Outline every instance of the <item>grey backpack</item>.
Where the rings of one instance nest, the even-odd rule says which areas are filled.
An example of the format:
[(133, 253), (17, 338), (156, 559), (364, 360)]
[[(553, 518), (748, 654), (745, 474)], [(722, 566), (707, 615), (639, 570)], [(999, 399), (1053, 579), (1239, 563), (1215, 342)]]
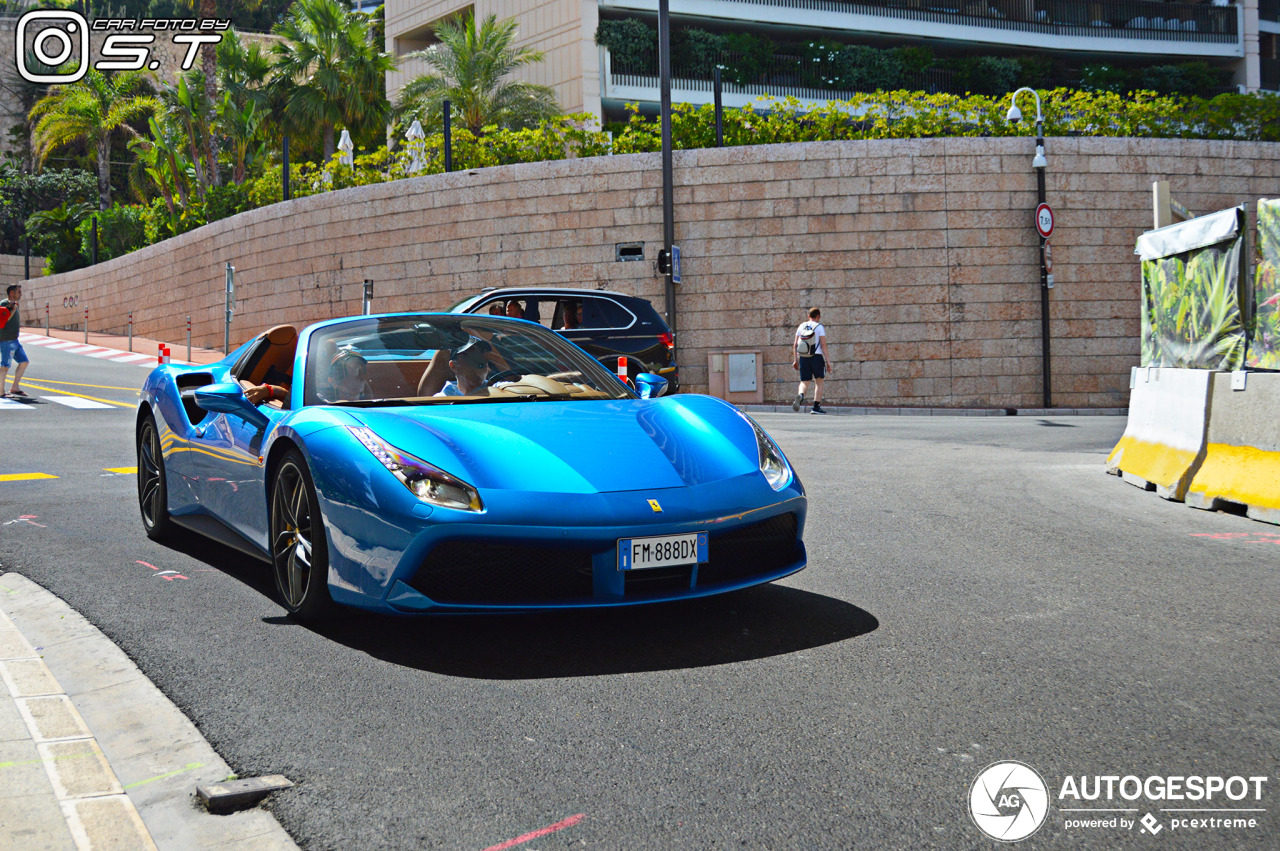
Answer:
[(796, 348), (799, 356), (810, 356), (814, 354), (817, 346), (817, 339), (816, 335), (817, 325), (811, 321), (807, 321), (800, 326)]

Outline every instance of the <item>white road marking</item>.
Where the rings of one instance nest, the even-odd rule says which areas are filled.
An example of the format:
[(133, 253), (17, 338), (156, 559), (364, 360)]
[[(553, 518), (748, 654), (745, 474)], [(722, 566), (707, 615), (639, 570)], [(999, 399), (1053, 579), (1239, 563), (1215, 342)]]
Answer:
[(31, 407), (23, 403), (13, 400), (5, 398), (6, 399), (0, 399), (0, 411), (11, 410), (31, 410)]
[(100, 403), (92, 400), (72, 396), (50, 395), (46, 395), (41, 398), (72, 408), (81, 409), (109, 409), (115, 406)]

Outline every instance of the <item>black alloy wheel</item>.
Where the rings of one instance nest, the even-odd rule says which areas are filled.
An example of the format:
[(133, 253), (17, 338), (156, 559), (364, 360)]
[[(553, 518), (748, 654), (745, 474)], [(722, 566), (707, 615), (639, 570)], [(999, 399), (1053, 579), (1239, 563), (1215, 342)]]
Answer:
[(157, 424), (152, 413), (147, 413), (138, 429), (137, 442), (137, 482), (140, 513), (147, 536), (153, 540), (160, 541), (172, 536), (174, 525), (168, 512), (166, 474)]
[(303, 621), (319, 620), (330, 614), (332, 603), (327, 584), (328, 568), (327, 544), (316, 492), (304, 458), (295, 450), (290, 450), (282, 460), (275, 474), (272, 490), (270, 518), (272, 563), (276, 587), (282, 603), (291, 614)]

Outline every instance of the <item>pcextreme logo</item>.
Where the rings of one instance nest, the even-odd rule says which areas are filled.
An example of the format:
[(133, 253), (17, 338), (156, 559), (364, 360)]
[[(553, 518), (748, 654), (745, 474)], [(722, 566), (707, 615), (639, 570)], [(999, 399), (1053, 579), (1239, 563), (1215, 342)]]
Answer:
[[(1061, 827), (1067, 834), (1124, 832), (1153, 837), (1168, 829), (1169, 833), (1236, 833), (1258, 828), (1267, 810), (1261, 804), (1268, 777), (1256, 775), (1105, 775), (1066, 775), (1057, 787), (1056, 806), (1061, 818)], [(970, 817), (984, 836), (1003, 842), (1015, 842), (1031, 836), (1049, 820), (1051, 798), (1045, 778), (1025, 763), (1004, 760), (986, 767), (970, 786), (968, 802)]]
[[(97, 71), (157, 70), (161, 61), (151, 58), (151, 46), (156, 42), (157, 32), (170, 33), (173, 44), (187, 45), (180, 68), (184, 71), (191, 69), (201, 45), (218, 43), (232, 24), (227, 20), (148, 19), (144, 20), (98, 18), (91, 22), (79, 13), (71, 10), (32, 10), (20, 16), (15, 27), (15, 56), (18, 73), (25, 80), (39, 84), (70, 84), (82, 79), (90, 66), (90, 32), (109, 32), (100, 45), (101, 58), (91, 64)], [(72, 73), (58, 73), (68, 63), (75, 63)]]

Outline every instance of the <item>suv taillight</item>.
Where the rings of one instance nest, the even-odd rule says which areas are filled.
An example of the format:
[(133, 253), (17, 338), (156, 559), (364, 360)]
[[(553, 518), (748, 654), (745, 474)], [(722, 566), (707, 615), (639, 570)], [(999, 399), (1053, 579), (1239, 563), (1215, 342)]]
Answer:
[(660, 342), (670, 348), (674, 348), (674, 338), (672, 333), (666, 332), (662, 332), (658, 334)]

